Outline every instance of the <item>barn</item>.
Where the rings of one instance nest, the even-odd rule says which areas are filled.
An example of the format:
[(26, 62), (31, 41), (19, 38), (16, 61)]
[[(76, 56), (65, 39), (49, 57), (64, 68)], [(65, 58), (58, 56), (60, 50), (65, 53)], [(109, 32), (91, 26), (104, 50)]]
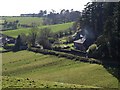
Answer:
[(79, 39), (74, 41), (74, 47), (79, 50), (84, 51), (85, 49), (84, 43), (86, 40), (86, 38), (82, 37), (84, 38)]

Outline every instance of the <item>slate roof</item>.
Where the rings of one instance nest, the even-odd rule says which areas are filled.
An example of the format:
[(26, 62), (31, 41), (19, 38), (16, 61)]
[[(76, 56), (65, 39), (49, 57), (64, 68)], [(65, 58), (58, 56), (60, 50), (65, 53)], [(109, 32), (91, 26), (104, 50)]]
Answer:
[(76, 40), (73, 42), (76, 43), (83, 44), (85, 42), (86, 38), (82, 37), (84, 38)]

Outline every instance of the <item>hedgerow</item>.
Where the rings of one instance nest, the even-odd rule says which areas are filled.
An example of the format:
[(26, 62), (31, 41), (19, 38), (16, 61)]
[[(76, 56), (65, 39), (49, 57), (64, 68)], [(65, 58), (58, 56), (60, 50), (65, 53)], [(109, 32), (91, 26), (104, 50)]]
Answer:
[(54, 55), (60, 57), (62, 57), (73, 60), (78, 61), (92, 63), (100, 64), (102, 63), (98, 60), (91, 58), (82, 57), (80, 56), (67, 53), (63, 52), (60, 52), (52, 50), (45, 49), (35, 48), (34, 49), (33, 47), (28, 50), (31, 51), (38, 53), (41, 53), (47, 55)]

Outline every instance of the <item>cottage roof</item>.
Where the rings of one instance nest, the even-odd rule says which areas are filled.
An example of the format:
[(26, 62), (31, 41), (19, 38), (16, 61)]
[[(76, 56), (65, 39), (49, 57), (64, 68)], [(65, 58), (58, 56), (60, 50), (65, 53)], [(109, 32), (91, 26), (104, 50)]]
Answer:
[(83, 39), (79, 39), (73, 42), (76, 43), (83, 44), (85, 42), (86, 38), (81, 38)]

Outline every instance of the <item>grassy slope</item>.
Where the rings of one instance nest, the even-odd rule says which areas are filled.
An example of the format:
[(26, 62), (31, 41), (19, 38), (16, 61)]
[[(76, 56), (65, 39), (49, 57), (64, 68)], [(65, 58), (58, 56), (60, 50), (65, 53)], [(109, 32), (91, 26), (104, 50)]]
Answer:
[(13, 87), (26, 88), (101, 88), (99, 87), (87, 86), (83, 85), (71, 84), (65, 83), (55, 82), (49, 81), (37, 80), (33, 80), (28, 78), (24, 78), (12, 77), (7, 77), (5, 76), (1, 78), (3, 78), (2, 81), (3, 79), (2, 88), (10, 88), (8, 87), (13, 88), (11, 87), (15, 88)]
[(3, 19), (9, 21), (7, 22), (12, 22), (18, 20), (19, 20), (20, 25), (21, 24), (25, 24), (30, 25), (33, 23), (34, 23), (39, 26), (42, 25), (42, 18), (34, 17), (3, 17)]
[(44, 55), (27, 51), (20, 51), (15, 53), (11, 52), (5, 53), (3, 55), (3, 75), (7, 75), (15, 77), (24, 78), (29, 78), (33, 80), (42, 81), (40, 80), (46, 81), (59, 82), (72, 84), (76, 84), (89, 86), (102, 87), (110, 87), (114, 88), (115, 86), (117, 89), (118, 85), (118, 80), (109, 73), (107, 71), (102, 65), (92, 64), (87, 63), (83, 63), (76, 61), (69, 60), (64, 58), (59, 58), (55, 56), (49, 55)]
[[(67, 29), (72, 26), (73, 23), (67, 23), (63, 24), (52, 25), (42, 26), (38, 27), (41, 29), (41, 28), (45, 28), (46, 27), (51, 28), (52, 31), (55, 32), (61, 31)], [(27, 34), (31, 31), (30, 30), (29, 28), (22, 28), (24, 29), (19, 29), (13, 30), (3, 31), (3, 34), (5, 34), (9, 36), (16, 37), (20, 34), (23, 33)]]

